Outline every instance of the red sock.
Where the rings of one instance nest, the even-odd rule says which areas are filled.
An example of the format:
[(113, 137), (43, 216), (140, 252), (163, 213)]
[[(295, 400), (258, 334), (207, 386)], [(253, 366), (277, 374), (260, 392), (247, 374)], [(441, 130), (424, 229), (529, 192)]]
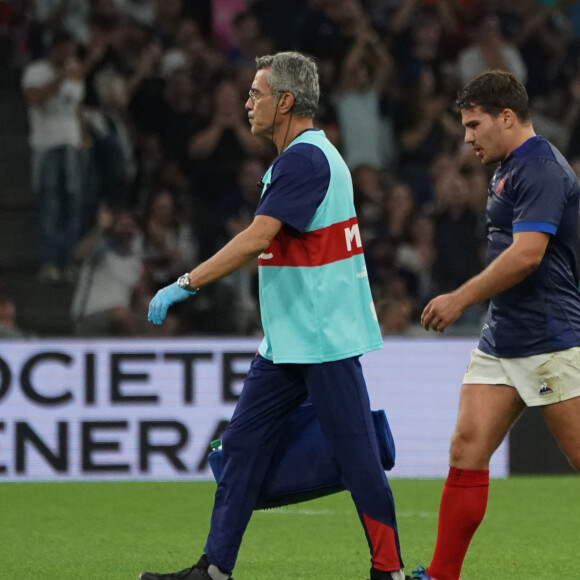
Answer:
[(471, 540), (484, 516), (487, 504), (489, 484), (489, 470), (464, 470), (451, 467), (443, 491), (439, 511), (439, 515), (437, 539), (433, 558), (427, 570), (428, 575), (437, 580), (458, 580), (464, 559)]

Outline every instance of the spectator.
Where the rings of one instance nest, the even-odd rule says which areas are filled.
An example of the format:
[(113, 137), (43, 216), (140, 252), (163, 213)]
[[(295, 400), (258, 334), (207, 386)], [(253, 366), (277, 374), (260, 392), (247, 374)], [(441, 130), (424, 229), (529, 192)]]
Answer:
[(261, 192), (260, 182), (267, 169), (266, 165), (260, 158), (252, 157), (248, 157), (241, 162), (237, 173), (235, 190), (226, 202), (224, 209), (226, 213), (226, 222), (229, 236), (232, 238), (247, 227), (252, 222), (256, 208), (260, 198)]
[(463, 143), (451, 154), (452, 158), (451, 161), (459, 171), (461, 175), (467, 182), (467, 187), (470, 192), (469, 201), (470, 206), (478, 217), (480, 224), (480, 228), (485, 229), (485, 214), (488, 198), (488, 185), (490, 176), (492, 172), (489, 168), (487, 169), (482, 165), (477, 157), (473, 155), (473, 149), (468, 145)]
[(123, 55), (123, 68), (121, 71), (127, 78), (130, 95), (143, 79), (143, 72), (149, 74), (150, 70), (142, 70), (142, 61), (147, 50), (152, 46), (160, 52), (159, 44), (155, 42), (150, 28), (136, 21), (120, 19), (117, 27), (115, 45)]
[(571, 134), (571, 130), (574, 126), (578, 111), (575, 112), (574, 101), (569, 102), (568, 97), (568, 92), (566, 87), (559, 83), (557, 84), (549, 84), (549, 88), (544, 91), (542, 95), (536, 95), (530, 102), (531, 113), (534, 119), (534, 124), (538, 133), (551, 142), (561, 151), (567, 151), (570, 142)]
[(175, 38), (175, 43), (173, 47), (165, 51), (163, 55), (161, 70), (163, 76), (167, 78), (171, 75), (173, 71), (180, 68), (187, 69), (191, 66), (189, 52), (192, 44), (203, 40), (199, 26), (196, 21), (190, 18), (183, 18), (178, 25)]
[[(260, 159), (250, 157), (242, 162), (238, 171), (237, 182), (238, 191), (236, 196), (227, 204), (231, 209), (226, 220), (226, 225), (229, 237), (232, 238), (248, 227), (252, 222), (261, 194), (260, 182), (267, 168), (264, 162)], [(229, 285), (234, 295), (234, 306), (231, 311), (232, 329), (236, 334), (251, 335), (261, 331), (260, 315), (258, 303), (258, 272), (256, 263), (251, 262), (222, 280)]]
[(266, 37), (262, 33), (260, 22), (255, 13), (248, 10), (239, 13), (234, 17), (232, 27), (233, 37), (233, 41), (226, 53), (228, 62), (234, 64), (241, 62), (250, 62), (253, 64), (255, 57), (271, 53), (273, 49), (273, 43)]
[(433, 218), (429, 214), (418, 212), (411, 220), (402, 242), (398, 247), (396, 259), (396, 265), (407, 274), (408, 290), (416, 305), (422, 308), (434, 294), (435, 289), (433, 268), (437, 254), (435, 243), (435, 226)]
[(567, 104), (565, 108), (565, 123), (570, 133), (570, 138), (566, 152), (568, 158), (577, 158), (580, 154), (580, 60), (579, 60), (573, 76), (572, 76), (568, 85), (568, 97)]
[(570, 164), (578, 180), (580, 181), (580, 157), (577, 157), (572, 159)]
[[(386, 236), (370, 238), (365, 249), (365, 257), (367, 264), (367, 270), (373, 296), (380, 297), (385, 293), (390, 291), (392, 285), (396, 285), (399, 279), (402, 278), (400, 270), (395, 264), (398, 245), (396, 241)], [(406, 283), (404, 283), (405, 292), (406, 294)]]
[(413, 302), (407, 297), (403, 296), (399, 297), (390, 295), (378, 301), (376, 309), (378, 321), (383, 335), (399, 335), (404, 334), (410, 327), (414, 310)]
[(149, 132), (157, 138), (165, 159), (178, 162), (183, 168), (188, 168), (189, 146), (190, 138), (200, 130), (203, 121), (196, 108), (197, 92), (188, 68), (183, 67), (173, 71), (167, 79), (160, 102), (155, 103), (152, 99), (149, 104), (148, 119)]
[(117, 0), (120, 12), (123, 17), (129, 20), (132, 20), (148, 27), (152, 27), (154, 23), (155, 17), (157, 0)]
[[(433, 280), (435, 287), (434, 292), (438, 294), (447, 292), (459, 286), (480, 271), (484, 263), (482, 259), (485, 245), (485, 230), (479, 213), (474, 210), (470, 200), (471, 196), (476, 193), (470, 189), (468, 178), (455, 168), (440, 177), (435, 186), (436, 194), (434, 212), (434, 243), (436, 255), (433, 266)], [(480, 305), (465, 312), (459, 324), (472, 324), (478, 331), (483, 312)]]
[(238, 15), (248, 10), (248, 4), (247, 0), (214, 0), (211, 2), (212, 10), (212, 40), (222, 52), (226, 53), (236, 45), (235, 22)]
[(383, 205), (387, 190), (381, 173), (369, 165), (364, 164), (356, 167), (351, 173), (353, 181), (355, 208), (356, 206), (360, 232), (363, 243), (367, 249), (374, 240), (383, 237), (386, 233)]
[[(101, 207), (98, 213), (97, 222), (94, 228), (86, 234), (77, 247), (77, 255), (82, 264), (80, 276), (74, 293), (71, 312), (74, 323), (75, 334), (82, 336), (134, 336), (145, 332), (143, 305), (147, 298), (143, 291), (146, 287), (144, 280), (145, 269), (142, 256), (139, 252), (137, 237), (138, 229), (136, 220), (133, 214), (126, 210), (118, 210), (114, 212), (105, 207)], [(176, 320), (171, 320), (165, 334), (173, 335), (176, 331)]]
[(567, 9), (566, 14), (570, 22), (572, 29), (572, 35), (573, 37), (571, 51), (576, 55), (580, 54), (580, 4), (576, 2), (570, 2)]
[(399, 153), (397, 174), (400, 179), (410, 185), (416, 203), (421, 206), (431, 203), (434, 194), (429, 175), (429, 165), (436, 156), (443, 151), (450, 151), (462, 134), (462, 129), (457, 119), (449, 111), (450, 104), (446, 95), (439, 91), (435, 74), (430, 67), (424, 66), (416, 80), (403, 95), (401, 100), (398, 131)]
[(488, 69), (499, 69), (511, 72), (517, 76), (524, 84), (527, 79), (527, 69), (520, 53), (516, 46), (509, 42), (502, 33), (498, 16), (494, 12), (489, 12), (474, 29), (475, 40), (459, 53), (457, 61), (458, 73), (461, 84), (465, 84), (478, 73)]
[(95, 84), (96, 79), (103, 71), (111, 70), (120, 74), (127, 74), (127, 68), (126, 62), (127, 56), (120, 45), (120, 36), (123, 30), (119, 25), (119, 21), (115, 15), (99, 15), (93, 14), (88, 23), (89, 39), (84, 47), (86, 54), (84, 60), (84, 65), (86, 70), (85, 87), (85, 98), (84, 103), (89, 107), (98, 108), (100, 103)]
[(304, 25), (304, 21), (305, 15), (308, 11), (308, 1), (300, 0), (284, 0), (284, 3), (277, 0), (253, 0), (251, 3), (251, 9), (257, 16), (261, 24), (261, 29), (267, 32), (268, 37), (275, 43), (278, 49), (285, 50), (296, 49), (299, 40), (296, 30), (301, 30)]
[(18, 327), (16, 318), (16, 305), (13, 299), (3, 285), (0, 284), (0, 339), (13, 339), (24, 338), (25, 336), (24, 332)]
[(175, 203), (179, 210), (181, 220), (190, 221), (192, 214), (191, 198), (192, 198), (191, 186), (186, 174), (177, 162), (169, 160), (161, 161), (155, 172), (151, 175), (150, 186), (143, 198), (139, 200), (139, 204), (133, 204), (132, 207), (136, 207), (138, 214), (143, 215), (145, 210), (145, 206), (149, 200), (151, 191), (164, 190), (170, 191), (175, 200)]
[(144, 38), (138, 39), (139, 47), (132, 47), (136, 52), (132, 54), (129, 64), (131, 68), (131, 74), (128, 80), (130, 99), (129, 108), (134, 122), (139, 129), (146, 126), (155, 104), (161, 97), (165, 81), (161, 73), (163, 55), (160, 45), (146, 34)]
[(213, 114), (203, 129), (194, 134), (189, 146), (189, 151), (193, 161), (194, 181), (197, 196), (194, 214), (198, 220), (195, 225), (200, 237), (200, 259), (204, 259), (216, 251), (227, 238), (223, 216), (224, 199), (236, 186), (236, 173), (241, 162), (249, 155), (267, 158), (271, 152), (270, 146), (266, 141), (252, 135), (236, 84), (229, 80), (225, 80), (216, 88)]
[(183, 14), (183, 9), (182, 0), (158, 0), (156, 3), (156, 11), (155, 18), (153, 22), (154, 34), (164, 48), (165, 49), (171, 48), (174, 45), (176, 36)]
[(119, 5), (118, 0), (90, 0), (91, 16), (96, 16), (108, 18), (116, 19), (120, 16), (119, 9)]
[(105, 69), (95, 80), (96, 94), (101, 105), (98, 109), (85, 112), (85, 119), (89, 120), (92, 142), (90, 150), (85, 191), (90, 198), (86, 200), (87, 216), (85, 224), (92, 225), (89, 220), (95, 213), (96, 208), (101, 204), (118, 205), (126, 202), (136, 171), (136, 165), (131, 126), (127, 113), (127, 108), (129, 96), (126, 78), (112, 69)]
[(30, 127), (30, 142), (32, 149), (32, 187), (37, 199), (40, 241), (40, 265), (39, 276), (42, 281), (58, 281), (63, 277), (67, 279), (74, 277), (74, 248), (79, 234), (82, 204), (81, 173), (82, 166), (81, 129), (79, 118), (79, 107), (84, 94), (82, 65), (76, 56), (76, 45), (69, 33), (61, 32), (54, 36), (47, 58), (32, 62), (24, 71), (22, 85), (29, 109)]
[(442, 63), (441, 45), (442, 31), (442, 25), (436, 14), (424, 8), (418, 0), (405, 0), (391, 20), (387, 24), (388, 30), (392, 35), (393, 53), (397, 63), (397, 68), (400, 81), (403, 87), (408, 87), (413, 84), (424, 68), (427, 67), (436, 72)]
[(198, 35), (184, 46), (185, 62), (190, 71), (198, 93), (198, 97), (201, 103), (199, 109), (203, 110), (204, 114), (208, 114), (211, 109), (211, 102), (218, 86), (224, 77), (226, 64), (226, 60), (225, 55), (216, 48), (201, 35)]
[(317, 58), (324, 59), (330, 59), (340, 63), (346, 53), (345, 47), (348, 47), (348, 36), (342, 23), (344, 5), (347, 0), (309, 0), (300, 31), (299, 47), (305, 52)]
[(316, 123), (318, 127), (324, 131), (326, 136), (338, 150), (341, 146), (341, 137), (339, 124), (335, 108), (333, 104), (333, 100), (336, 89), (335, 85), (337, 76), (338, 63), (330, 58), (321, 58), (318, 62), (321, 94), (320, 96), (319, 107), (316, 118)]
[(395, 240), (400, 241), (410, 221), (416, 210), (416, 206), (411, 188), (405, 182), (397, 181), (392, 184), (388, 190), (383, 202), (386, 232), (389, 237)]
[(541, 4), (533, 0), (520, 0), (516, 2), (507, 3), (500, 8), (499, 17), (504, 34), (519, 51), (525, 64), (527, 72), (526, 88), (531, 100), (538, 95), (545, 95), (559, 78), (564, 68), (567, 64), (567, 56), (573, 40), (571, 23), (564, 13), (555, 3), (551, 5)]
[(151, 295), (172, 281), (186, 270), (189, 264), (197, 260), (196, 244), (190, 226), (183, 218), (183, 214), (178, 206), (174, 195), (166, 189), (160, 189), (152, 194), (144, 210), (141, 231), (137, 234), (138, 243), (144, 262)]
[(374, 198), (372, 202), (366, 201), (361, 206), (363, 219), (359, 218), (362, 239), (366, 249), (367, 268), (374, 295), (382, 299), (385, 295), (409, 298), (408, 288), (413, 286), (414, 276), (399, 265), (397, 258), (403, 238), (416, 211), (411, 189), (403, 182), (393, 182), (384, 190), (377, 174), (373, 175), (368, 171), (361, 172), (361, 167), (353, 173), (354, 183), (358, 184), (357, 191), (367, 191), (366, 195)]
[(42, 40), (45, 46), (49, 46), (53, 43), (55, 35), (65, 30), (78, 44), (86, 44), (88, 40), (88, 17), (90, 8), (90, 4), (89, 0), (34, 0), (34, 7), (36, 19), (42, 31)]
[(353, 13), (351, 18), (356, 24), (354, 40), (340, 67), (338, 84), (331, 101), (336, 111), (341, 135), (342, 153), (347, 164), (351, 170), (358, 165), (367, 164), (379, 170), (387, 167), (395, 160), (392, 123), (381, 114), (380, 101), (393, 68), (392, 59), (360, 7), (355, 3), (351, 3)]

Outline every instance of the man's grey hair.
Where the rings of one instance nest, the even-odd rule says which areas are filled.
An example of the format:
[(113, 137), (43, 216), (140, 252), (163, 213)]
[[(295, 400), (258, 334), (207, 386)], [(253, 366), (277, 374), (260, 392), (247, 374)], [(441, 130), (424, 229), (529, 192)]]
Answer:
[(299, 117), (314, 117), (317, 110), (320, 93), (317, 65), (313, 59), (297, 52), (282, 52), (274, 55), (269, 55), (256, 58), (257, 70), (270, 69), (267, 78), (268, 86), (273, 93), (291, 93), (294, 97), (295, 102), (292, 111)]

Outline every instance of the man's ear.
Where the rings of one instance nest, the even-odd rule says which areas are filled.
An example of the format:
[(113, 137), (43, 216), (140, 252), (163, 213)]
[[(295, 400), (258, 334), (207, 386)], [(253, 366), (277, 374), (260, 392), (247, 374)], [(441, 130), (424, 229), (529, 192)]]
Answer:
[(287, 113), (292, 111), (295, 103), (294, 97), (291, 93), (287, 92), (281, 95), (278, 104), (279, 109), (281, 113)]
[(502, 122), (504, 126), (508, 128), (514, 125), (516, 118), (515, 114), (511, 109), (507, 108), (500, 113), (500, 117)]

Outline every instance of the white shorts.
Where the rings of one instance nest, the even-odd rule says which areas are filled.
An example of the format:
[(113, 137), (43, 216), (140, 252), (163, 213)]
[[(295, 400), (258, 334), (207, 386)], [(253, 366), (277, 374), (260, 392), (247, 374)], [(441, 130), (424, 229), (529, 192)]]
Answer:
[(544, 406), (580, 396), (580, 346), (569, 349), (526, 357), (514, 358), (503, 358), (487, 354), (478, 349), (474, 349), (471, 353), (471, 360), (463, 379), (463, 384), (502, 385), (514, 387), (527, 406)]

